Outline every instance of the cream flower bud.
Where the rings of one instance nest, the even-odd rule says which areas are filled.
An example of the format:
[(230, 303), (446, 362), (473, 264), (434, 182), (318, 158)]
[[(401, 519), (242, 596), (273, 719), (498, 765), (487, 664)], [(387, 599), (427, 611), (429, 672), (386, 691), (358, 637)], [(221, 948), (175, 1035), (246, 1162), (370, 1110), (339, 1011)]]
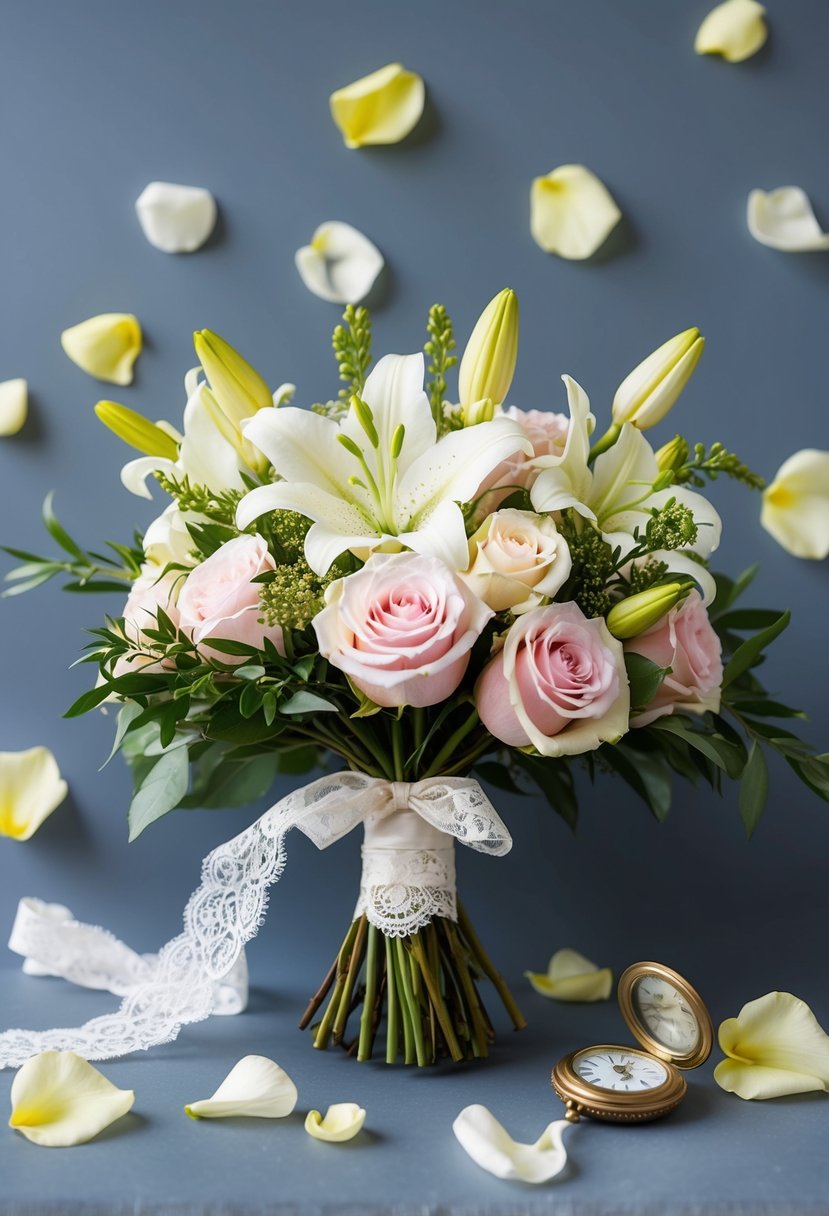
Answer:
[(489, 516), (470, 540), (470, 568), (462, 577), (475, 595), (495, 611), (526, 610), (555, 595), (570, 575), (571, 560), (568, 546), (550, 517), (514, 509), (504, 509)]
[(175, 460), (178, 454), (178, 443), (164, 430), (158, 425), (151, 422), (135, 411), (118, 403), (110, 401), (99, 401), (94, 408), (96, 415), (103, 424), (127, 444), (148, 456), (155, 456)]
[(607, 617), (607, 625), (611, 634), (618, 639), (623, 640), (637, 636), (653, 626), (689, 592), (692, 584), (674, 582), (655, 586), (621, 600), (612, 607)]
[(701, 356), (705, 341), (698, 329), (694, 327), (680, 333), (655, 350), (626, 377), (618, 388), (613, 401), (613, 423), (618, 426), (626, 422), (631, 423), (641, 430), (647, 429), (662, 420), (674, 405), (690, 378)]
[(260, 409), (273, 406), (273, 398), (265, 381), (245, 359), (227, 342), (209, 329), (194, 333), (195, 350), (210, 385), (214, 397), (223, 413), (234, 426), (239, 428), (242, 421), (253, 416)]
[(506, 397), (513, 378), (517, 359), (519, 318), (517, 294), (510, 289), (504, 289), (491, 300), (477, 321), (464, 352), (459, 371), (459, 394), (465, 422), (469, 425), (468, 414), (475, 406), (488, 398), (494, 406), (500, 405)]

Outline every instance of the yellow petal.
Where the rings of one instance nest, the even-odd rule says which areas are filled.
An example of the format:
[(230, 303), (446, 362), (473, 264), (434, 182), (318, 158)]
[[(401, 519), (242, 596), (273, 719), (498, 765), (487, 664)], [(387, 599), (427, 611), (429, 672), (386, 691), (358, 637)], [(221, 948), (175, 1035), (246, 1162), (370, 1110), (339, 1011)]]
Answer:
[(576, 951), (566, 948), (558, 951), (551, 959), (546, 973), (524, 972), (534, 989), (541, 995), (561, 1001), (589, 1002), (609, 999), (613, 978), (611, 968), (601, 969)]
[(719, 1044), (728, 1058), (716, 1067), (714, 1077), (721, 1087), (745, 1099), (762, 1099), (815, 1090), (829, 1091), (829, 1035), (822, 1029), (808, 1005), (790, 993), (772, 992), (744, 1005), (738, 1017), (724, 1021), (719, 1028)]
[(93, 317), (64, 331), (61, 336), (61, 344), (68, 357), (90, 375), (100, 380), (121, 385), (130, 384), (133, 378), (133, 365), (142, 348), (142, 331), (137, 318), (131, 314), (109, 313)]
[(67, 1147), (87, 1142), (131, 1109), (134, 1103), (134, 1092), (117, 1088), (89, 1063), (72, 1052), (47, 1052), (33, 1057), (24, 1064), (15, 1077), (11, 1089), (12, 1114), (8, 1124), (34, 1143), (47, 1147)]
[(0, 835), (19, 841), (29, 840), (49, 815), (59, 806), (66, 796), (68, 788), (61, 776), (54, 755), (46, 747), (39, 746), (20, 752), (0, 752)]
[(219, 1118), (244, 1116), (263, 1118), (281, 1118), (291, 1114), (297, 1102), (297, 1089), (290, 1077), (277, 1063), (265, 1057), (252, 1055), (243, 1058), (237, 1063), (210, 1099), (201, 1100), (185, 1106), (186, 1113), (192, 1118)]
[(28, 390), (27, 381), (21, 377), (0, 383), (0, 436), (10, 436), (19, 432), (25, 424), (28, 412)]
[(768, 33), (764, 18), (765, 8), (754, 0), (727, 0), (711, 11), (703, 21), (696, 35), (695, 50), (698, 54), (718, 54), (730, 62), (739, 62), (755, 54), (765, 43)]
[(425, 86), (420, 76), (403, 68), (400, 63), (392, 63), (332, 93), (330, 97), (330, 107), (333, 120), (342, 133), (347, 147), (354, 148), (366, 145), (390, 144), (399, 142), (415, 127), (423, 112), (425, 97)]
[(814, 213), (809, 196), (798, 186), (785, 186), (768, 192), (758, 189), (752, 190), (748, 197), (747, 210), (747, 225), (752, 236), (760, 243), (772, 248), (788, 252), (819, 251), (829, 249), (829, 233), (823, 232)]
[(341, 1103), (329, 1106), (324, 1118), (318, 1110), (309, 1111), (305, 1123), (305, 1130), (315, 1139), (330, 1142), (342, 1142), (352, 1139), (363, 1127), (367, 1112), (355, 1103)]
[(476, 1104), (463, 1109), (453, 1123), (453, 1131), (460, 1144), (475, 1163), (498, 1178), (536, 1184), (547, 1182), (561, 1172), (567, 1161), (567, 1154), (562, 1141), (564, 1131), (571, 1125), (563, 1119), (549, 1124), (535, 1143), (516, 1142), (486, 1107)]
[(598, 250), (621, 218), (621, 212), (604, 184), (589, 170), (582, 165), (568, 164), (559, 167), (543, 177), (535, 178), (531, 190), (531, 230), (533, 238), (542, 249), (568, 259), (579, 260), (588, 258)]
[(820, 560), (829, 555), (829, 451), (805, 449), (795, 453), (783, 463), (772, 482), (764, 491), (761, 518), (762, 526), (789, 552), (797, 557)]

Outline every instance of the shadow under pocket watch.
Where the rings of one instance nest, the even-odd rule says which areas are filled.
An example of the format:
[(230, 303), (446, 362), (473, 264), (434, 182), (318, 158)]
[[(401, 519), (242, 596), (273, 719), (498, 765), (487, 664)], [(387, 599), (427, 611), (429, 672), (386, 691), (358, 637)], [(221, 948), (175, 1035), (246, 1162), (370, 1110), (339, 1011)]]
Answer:
[(696, 1068), (707, 1060), (713, 1045), (712, 1020), (701, 998), (687, 980), (665, 965), (642, 961), (627, 968), (619, 980), (617, 995), (621, 1013), (640, 1048), (604, 1044), (583, 1048), (567, 1055), (557, 1063), (552, 1073), (552, 1086), (566, 1106), (566, 1120), (577, 1123), (582, 1115), (601, 1120), (621, 1122), (642, 1122), (662, 1117), (675, 1109), (687, 1093), (687, 1084), (681, 1070)]

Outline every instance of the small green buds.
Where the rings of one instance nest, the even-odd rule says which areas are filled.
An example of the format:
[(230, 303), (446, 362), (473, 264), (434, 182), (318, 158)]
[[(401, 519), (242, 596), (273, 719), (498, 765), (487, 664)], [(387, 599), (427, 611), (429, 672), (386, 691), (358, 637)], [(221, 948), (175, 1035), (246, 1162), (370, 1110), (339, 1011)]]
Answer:
[(613, 606), (607, 616), (607, 626), (611, 634), (619, 640), (629, 639), (639, 635), (654, 625), (669, 611), (688, 594), (692, 584), (688, 582), (674, 582), (655, 586), (620, 601)]
[(504, 288), (487, 306), (476, 323), (463, 355), (459, 371), (459, 396), (465, 425), (472, 425), (486, 419), (474, 416), (474, 407), (488, 399), (489, 418), (493, 409), (504, 401), (511, 385), (517, 360), (519, 321), (518, 299), (514, 291)]
[(668, 471), (675, 473), (686, 464), (689, 454), (689, 446), (687, 442), (680, 434), (662, 447), (655, 454), (658, 468), (662, 472)]
[(176, 460), (178, 455), (178, 444), (167, 432), (132, 409), (113, 401), (99, 401), (94, 408), (96, 415), (102, 423), (128, 445), (149, 456)]

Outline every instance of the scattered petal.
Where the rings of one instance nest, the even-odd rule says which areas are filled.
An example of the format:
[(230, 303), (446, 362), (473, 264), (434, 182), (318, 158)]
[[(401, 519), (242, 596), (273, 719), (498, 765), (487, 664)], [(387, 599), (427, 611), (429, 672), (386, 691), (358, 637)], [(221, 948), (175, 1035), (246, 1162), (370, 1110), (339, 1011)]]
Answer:
[(16, 1074), (11, 1089), (12, 1114), (8, 1124), (34, 1143), (47, 1147), (69, 1147), (87, 1142), (129, 1111), (134, 1103), (134, 1091), (117, 1088), (94, 1067), (75, 1053), (46, 1051), (28, 1060)]
[(758, 189), (753, 190), (749, 195), (747, 207), (747, 222), (750, 233), (759, 242), (769, 247), (788, 252), (819, 251), (829, 248), (829, 234), (823, 232), (816, 218), (807, 194), (799, 187), (789, 185), (769, 192)]
[(200, 248), (212, 233), (217, 217), (217, 207), (212, 194), (207, 189), (156, 181), (148, 184), (136, 201), (135, 205), (138, 218), (145, 236), (153, 247), (168, 253), (192, 252)]
[(142, 331), (137, 318), (131, 314), (109, 313), (98, 315), (65, 330), (61, 335), (61, 344), (68, 357), (90, 375), (100, 380), (121, 385), (131, 384), (133, 377), (133, 365), (142, 348)]
[(795, 453), (783, 463), (772, 482), (764, 491), (761, 518), (762, 526), (790, 553), (797, 557), (822, 560), (829, 554), (829, 451), (806, 449)]
[(550, 960), (546, 973), (524, 972), (534, 989), (541, 995), (561, 1001), (590, 1002), (608, 999), (612, 986), (612, 971), (608, 968), (601, 969), (576, 951), (565, 948), (556, 952)]
[(764, 17), (765, 7), (754, 0), (726, 0), (708, 14), (700, 26), (696, 36), (694, 49), (699, 54), (716, 54), (731, 62), (739, 62), (753, 56), (767, 41), (768, 32)]
[(64, 800), (68, 791), (67, 784), (61, 777), (54, 755), (46, 747), (39, 746), (19, 752), (0, 752), (0, 835), (23, 842), (31, 838), (45, 820)]
[(354, 1103), (340, 1103), (329, 1106), (324, 1117), (316, 1110), (309, 1111), (305, 1123), (305, 1130), (315, 1139), (330, 1142), (343, 1142), (354, 1138), (362, 1128), (366, 1117), (366, 1111)]
[(789, 993), (771, 992), (744, 1005), (737, 1018), (728, 1019), (719, 1026), (719, 1045), (728, 1058), (720, 1062), (715, 1069), (714, 1078), (722, 1088), (745, 1099), (764, 1099), (811, 1091), (829, 1091), (829, 1036), (821, 1027), (807, 1004)]
[(400, 63), (392, 63), (332, 93), (330, 97), (330, 107), (333, 120), (342, 133), (346, 146), (350, 148), (372, 145), (397, 143), (412, 131), (422, 115), (425, 99), (424, 82), (420, 76), (403, 68)]
[(366, 297), (384, 265), (383, 256), (374, 244), (358, 230), (345, 222), (327, 221), (317, 228), (310, 244), (302, 247), (296, 252), (295, 263), (305, 286), (313, 293), (323, 299), (340, 304), (357, 304)]
[(198, 1101), (184, 1107), (186, 1112), (192, 1119), (234, 1117), (283, 1118), (294, 1110), (298, 1096), (296, 1086), (284, 1070), (272, 1060), (262, 1056), (251, 1055), (239, 1060), (211, 1098)]
[(586, 167), (575, 163), (558, 167), (545, 176), (534, 179), (531, 191), (531, 230), (533, 238), (542, 249), (568, 259), (579, 260), (589, 258), (599, 249), (621, 218), (621, 212), (604, 184)]
[(28, 412), (28, 390), (27, 381), (21, 377), (0, 383), (0, 436), (10, 436), (18, 433), (25, 424)]
[(460, 1144), (478, 1166), (499, 1178), (537, 1184), (547, 1182), (561, 1172), (567, 1162), (567, 1154), (562, 1142), (563, 1131), (570, 1125), (565, 1119), (550, 1123), (535, 1143), (527, 1144), (514, 1141), (486, 1107), (476, 1104), (463, 1109), (453, 1123), (453, 1131)]

